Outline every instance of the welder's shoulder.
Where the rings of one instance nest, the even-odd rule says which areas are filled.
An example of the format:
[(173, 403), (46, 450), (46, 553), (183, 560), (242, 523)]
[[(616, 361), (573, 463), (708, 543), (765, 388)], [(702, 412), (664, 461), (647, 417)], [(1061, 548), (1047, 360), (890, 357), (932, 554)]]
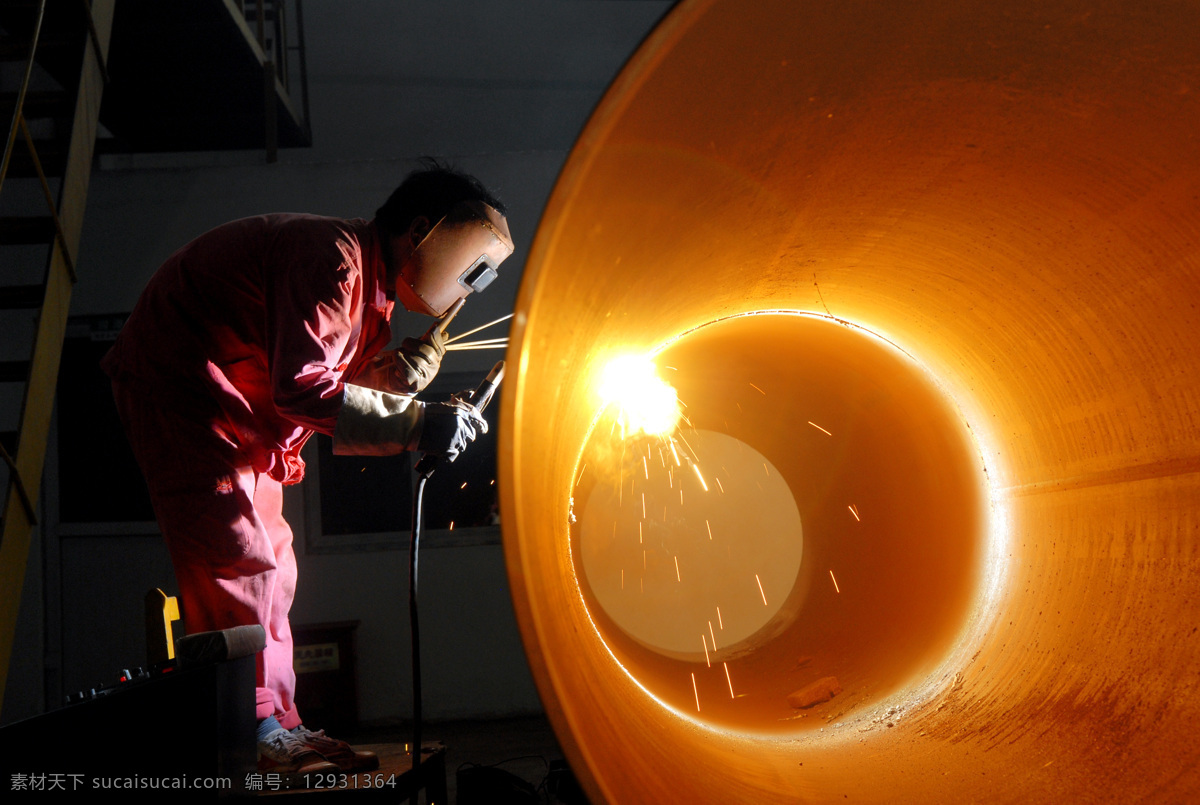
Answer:
[(270, 230), (271, 236), (283, 244), (292, 243), (302, 243), (313, 245), (346, 243), (357, 245), (362, 241), (367, 230), (366, 222), (360, 219), (346, 219), (308, 214), (290, 213), (279, 213), (259, 217), (253, 220), (259, 225)]
[(306, 214), (282, 213), (260, 217), (270, 232), (271, 252), (276, 259), (283, 263), (305, 262), (314, 263), (335, 263), (344, 267), (357, 267), (362, 265), (366, 241), (370, 234), (369, 223), (360, 219), (346, 219)]

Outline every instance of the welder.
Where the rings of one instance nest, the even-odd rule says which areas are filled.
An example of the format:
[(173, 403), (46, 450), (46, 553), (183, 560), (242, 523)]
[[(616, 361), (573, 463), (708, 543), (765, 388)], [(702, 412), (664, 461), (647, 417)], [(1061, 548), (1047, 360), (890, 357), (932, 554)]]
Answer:
[(298, 773), (377, 768), (376, 756), (304, 727), (295, 704), (291, 633), (288, 620), (297, 575), (290, 528), (282, 516), (282, 488), (303, 478), (302, 446), (314, 431), (332, 435), (335, 453), (385, 455), (413, 449), (451, 460), (487, 425), (477, 410), (462, 399), (427, 404), (413, 399), (435, 376), (445, 351), (443, 326), (390, 351), (390, 318), (396, 301), (410, 312), (443, 318), (466, 296), (490, 283), (513, 248), (503, 206), (477, 179), (430, 161), (405, 179), (370, 221), (297, 214), (261, 215), (228, 223), (200, 236), (172, 255), (151, 278), (103, 365), (112, 379), (117, 408), (142, 471), (175, 569), (186, 632), (192, 633), (259, 623), (266, 631), (267, 648), (258, 655), (257, 704), (260, 770)]

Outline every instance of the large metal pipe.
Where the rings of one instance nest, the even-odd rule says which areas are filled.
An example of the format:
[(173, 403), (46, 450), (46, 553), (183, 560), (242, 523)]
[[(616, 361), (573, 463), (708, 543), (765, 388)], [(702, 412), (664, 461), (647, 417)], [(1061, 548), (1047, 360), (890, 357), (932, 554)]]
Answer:
[[(1200, 528), (1200, 349), (1200, 5), (1168, 2), (816, 2), (683, 2), (654, 32), (614, 84), (584, 132), (553, 193), (526, 268), (510, 350), (501, 461), (505, 543), (514, 602), (536, 680), (561, 743), (594, 802), (997, 801), (1185, 801), (1200, 794)], [(724, 558), (711, 555), (684, 508), (623, 520), (603, 479), (581, 479), (588, 452), (611, 437), (596, 428), (595, 376), (615, 353), (653, 352), (689, 408), (695, 454), (739, 460), (725, 480), (762, 468), (765, 496), (722, 503)], [(749, 620), (731, 640), (686, 630), (712, 614), (682, 593), (684, 572), (655, 566), (677, 558), (722, 597), (758, 574), (764, 611), (739, 603)], [(673, 606), (625, 607), (615, 575), (633, 560), (609, 547), (636, 521), (659, 531), (638, 575)], [(810, 708), (792, 707), (788, 693), (831, 675), (842, 692)]]

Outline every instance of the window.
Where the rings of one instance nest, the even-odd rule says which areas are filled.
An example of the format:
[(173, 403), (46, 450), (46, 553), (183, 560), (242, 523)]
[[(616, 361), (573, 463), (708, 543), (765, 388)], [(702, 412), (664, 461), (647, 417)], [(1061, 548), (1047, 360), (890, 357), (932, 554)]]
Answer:
[[(421, 454), (403, 454), (391, 457), (334, 456), (331, 437), (318, 434), (305, 452), (308, 468), (305, 487), (307, 551), (317, 553), (394, 548), (407, 544), (411, 525), (413, 494), (416, 478), (413, 468)], [(426, 546), (498, 543), (500, 535), (496, 478), (496, 451), (499, 417), (499, 392), (485, 412), (490, 432), (479, 436), (454, 463), (441, 462), (426, 485), (423, 502), (425, 534), (433, 538)], [(453, 393), (476, 387), (483, 373), (452, 373), (440, 375), (418, 398), (425, 401), (444, 401)]]

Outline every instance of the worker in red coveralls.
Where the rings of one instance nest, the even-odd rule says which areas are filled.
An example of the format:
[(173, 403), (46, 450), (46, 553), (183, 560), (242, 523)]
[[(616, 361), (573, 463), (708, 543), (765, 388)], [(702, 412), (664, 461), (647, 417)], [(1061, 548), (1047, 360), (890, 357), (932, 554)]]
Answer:
[(408, 176), (369, 222), (298, 214), (262, 215), (227, 223), (197, 238), (170, 257), (152, 277), (105, 362), (120, 415), (146, 479), (159, 524), (173, 560), (187, 633), (258, 624), (266, 630), (266, 647), (258, 659), (259, 770), (301, 774), (377, 768), (378, 758), (303, 726), (293, 699), (295, 684), (289, 616), (297, 576), (291, 530), (282, 515), (282, 487), (302, 480), (301, 448), (314, 431), (332, 435), (335, 453), (385, 455), (415, 449), (452, 460), (487, 424), (468, 402), (423, 403), (413, 398), (435, 376), (446, 347), (437, 327), (420, 339), (406, 339), (398, 350), (383, 351), (391, 338), (389, 322), (396, 300), (408, 310), (440, 318), (459, 300), (487, 285), (513, 247), (502, 205), (476, 179), (432, 163)]

